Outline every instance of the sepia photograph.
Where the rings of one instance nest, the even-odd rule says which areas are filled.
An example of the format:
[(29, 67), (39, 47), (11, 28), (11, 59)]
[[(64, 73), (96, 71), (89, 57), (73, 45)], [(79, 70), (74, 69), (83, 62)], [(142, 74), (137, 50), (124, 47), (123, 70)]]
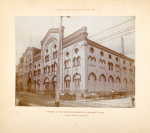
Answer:
[(135, 97), (135, 69), (136, 65), (135, 56), (135, 16), (17, 16), (14, 17), (15, 27), (15, 57), (16, 63), (15, 80), (15, 106), (44, 107), (70, 107), (93, 108), (135, 108)]

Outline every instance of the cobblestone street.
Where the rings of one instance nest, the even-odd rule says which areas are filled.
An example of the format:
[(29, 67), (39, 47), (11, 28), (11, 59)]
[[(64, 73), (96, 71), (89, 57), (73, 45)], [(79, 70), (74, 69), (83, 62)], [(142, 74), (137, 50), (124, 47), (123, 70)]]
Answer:
[[(131, 100), (131, 96), (127, 96), (129, 97), (124, 97), (117, 99), (85, 99), (77, 99), (73, 101), (71, 100), (60, 100), (60, 107), (86, 107), (103, 108), (134, 108), (134, 106), (132, 106)], [(51, 96), (47, 95), (41, 94), (22, 92), (18, 92), (20, 93), (16, 94), (16, 106), (20, 105), (19, 104), (19, 101), (23, 101), (25, 103), (29, 106), (36, 106), (51, 107), (55, 107), (55, 99), (49, 97)]]

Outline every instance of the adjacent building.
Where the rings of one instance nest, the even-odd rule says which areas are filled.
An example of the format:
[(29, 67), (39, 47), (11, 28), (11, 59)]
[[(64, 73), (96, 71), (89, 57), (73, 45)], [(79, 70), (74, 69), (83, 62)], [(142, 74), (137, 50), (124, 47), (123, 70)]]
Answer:
[[(128, 57), (121, 53), (116, 52), (93, 41), (88, 39), (87, 27), (83, 27), (65, 38), (63, 36), (62, 50), (60, 55), (61, 57), (60, 73), (61, 73), (60, 77), (60, 81), (62, 85), (60, 89), (61, 92), (68, 91), (74, 92), (77, 96), (81, 96), (83, 94), (90, 92), (110, 92), (114, 89), (115, 91), (119, 91), (131, 93), (135, 93), (135, 79), (134, 60)], [(20, 60), (20, 64), (18, 66), (17, 74), (18, 78), (17, 82), (18, 89), (21, 89), (25, 91), (31, 91), (33, 88), (37, 92), (55, 92), (56, 81), (57, 75), (58, 53), (57, 55), (58, 50), (59, 38), (59, 28), (51, 28), (48, 32), (44, 38), (41, 42), (41, 49), (33, 47), (28, 47)], [(62, 33), (64, 33), (64, 27), (62, 27)]]

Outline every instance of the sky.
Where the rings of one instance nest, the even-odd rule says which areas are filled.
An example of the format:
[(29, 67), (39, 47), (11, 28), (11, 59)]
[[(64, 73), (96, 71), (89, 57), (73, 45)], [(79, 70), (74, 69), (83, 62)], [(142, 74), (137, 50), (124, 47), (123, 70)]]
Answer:
[[(62, 24), (65, 28), (64, 33), (64, 37), (66, 37), (76, 31), (85, 26), (87, 27), (88, 37), (88, 39), (92, 40), (104, 46), (116, 51), (120, 53), (122, 52), (121, 45), (121, 37), (123, 37), (124, 47), (124, 54), (128, 57), (135, 59), (135, 17), (133, 16), (70, 16), (70, 18), (64, 16), (62, 22)], [(15, 19), (15, 33), (16, 55), (16, 63), (18, 66), (19, 62), (19, 58), (21, 58), (28, 47), (30, 47), (30, 41), (31, 43), (31, 47), (34, 47), (41, 48), (41, 43), (39, 42), (43, 39), (50, 28), (59, 28), (60, 20), (60, 16), (16, 16)], [(31, 35), (31, 40), (30, 38)]]

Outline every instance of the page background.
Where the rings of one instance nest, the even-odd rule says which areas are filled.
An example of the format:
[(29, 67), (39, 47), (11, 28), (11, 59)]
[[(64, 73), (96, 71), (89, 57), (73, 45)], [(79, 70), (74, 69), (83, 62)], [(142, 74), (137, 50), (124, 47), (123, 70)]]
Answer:
[[(150, 3), (148, 0), (142, 1), (123, 1), (119, 0), (114, 2), (110, 1), (66, 1), (46, 1), (35, 0), (19, 1), (2, 1), (0, 5), (0, 14), (1, 12), (0, 27), (1, 31), (0, 36), (0, 55), (1, 63), (0, 68), (1, 76), (0, 74), (1, 87), (0, 92), (1, 96), (0, 109), (1, 116), (0, 125), (0, 130), (4, 132), (26, 133), (30, 133), (37, 132), (35, 133), (46, 132), (91, 132), (145, 132), (149, 131), (150, 120), (149, 110), (150, 108), (149, 103), (150, 99), (149, 96), (150, 92), (149, 85), (150, 87), (149, 78), (149, 52), (150, 32), (150, 28), (149, 24), (150, 20)], [(61, 16), (59, 15), (66, 16), (136, 16), (136, 28), (135, 32), (136, 44), (136, 59), (135, 57), (136, 65), (136, 87), (135, 85), (136, 93), (136, 108), (68, 108), (61, 108), (39, 107), (15, 107), (15, 31), (14, 16)], [(90, 114), (89, 117), (67, 117), (63, 114), (53, 114), (46, 112), (51, 110), (58, 111), (58, 110), (67, 111), (97, 111), (104, 112), (104, 114)], [(95, 9), (95, 11), (66, 11), (68, 10), (59, 11), (56, 9)]]

